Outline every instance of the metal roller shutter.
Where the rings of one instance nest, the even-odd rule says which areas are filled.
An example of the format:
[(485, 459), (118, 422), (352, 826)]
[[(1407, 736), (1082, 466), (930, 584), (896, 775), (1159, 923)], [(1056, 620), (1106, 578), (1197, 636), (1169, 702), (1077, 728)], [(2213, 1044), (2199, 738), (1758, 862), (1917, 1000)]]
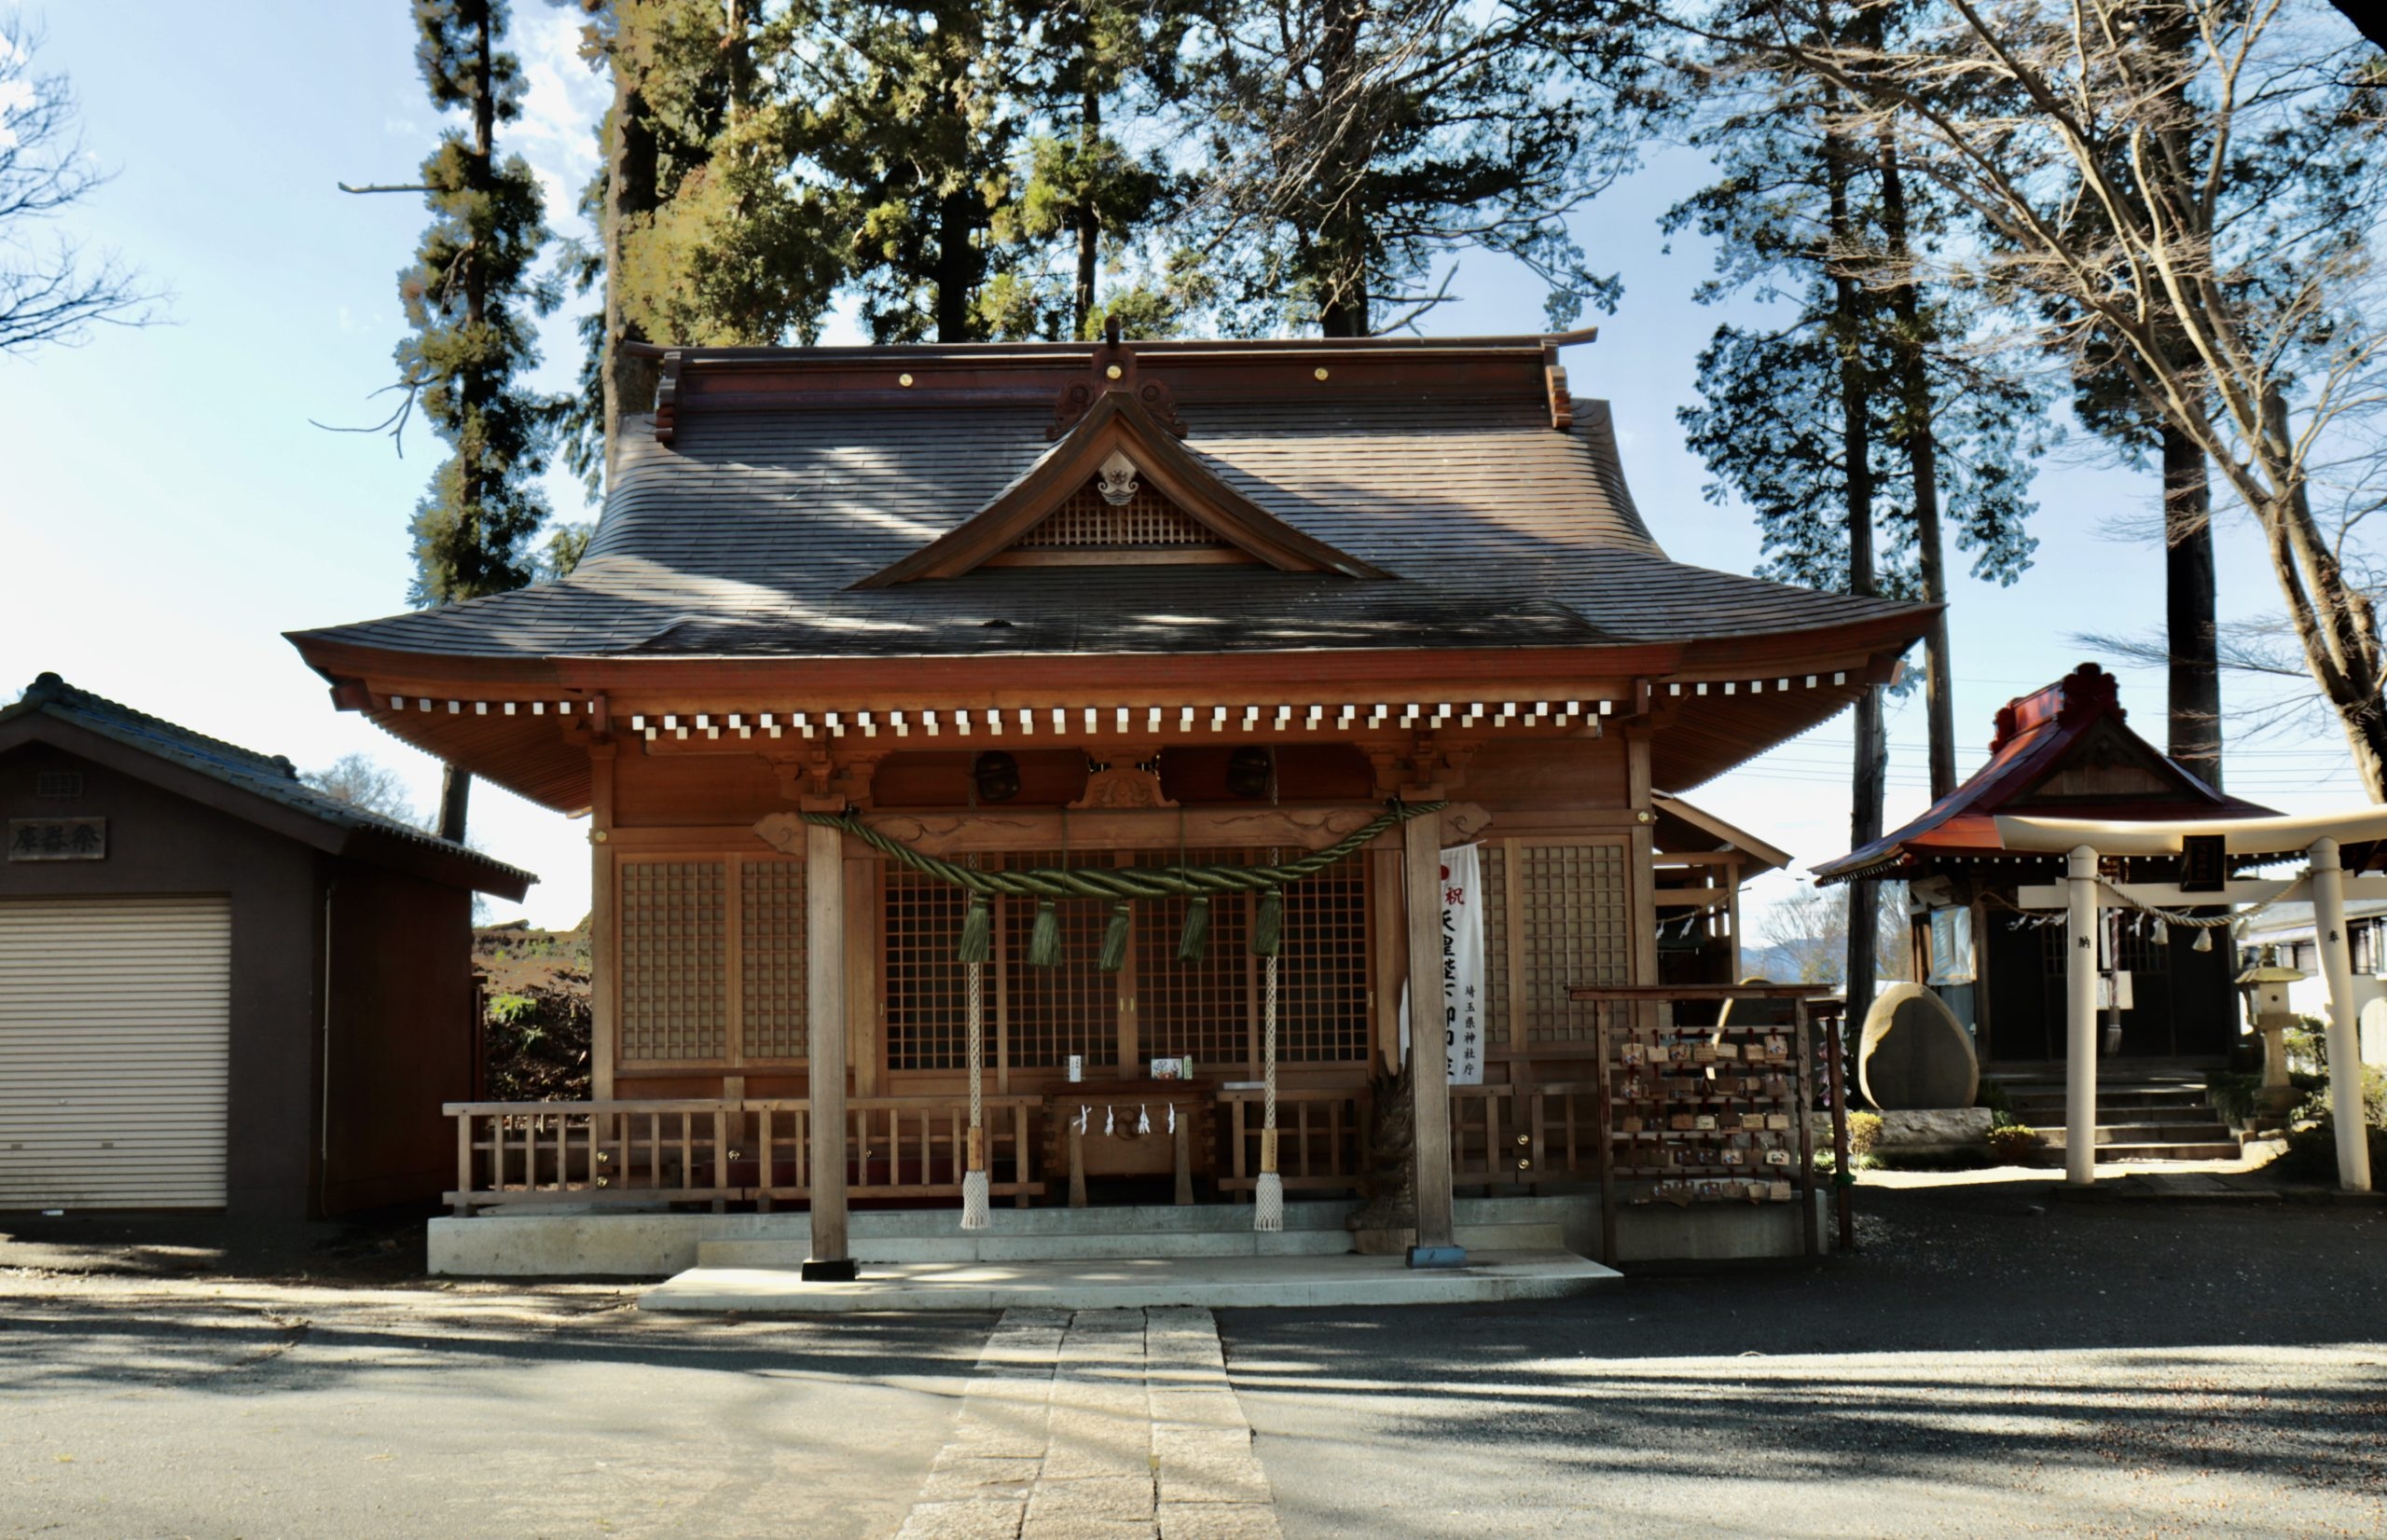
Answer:
[(106, 1207), (216, 1207), (225, 1204), (230, 966), (228, 903), (219, 897), (0, 901), (0, 1209)]

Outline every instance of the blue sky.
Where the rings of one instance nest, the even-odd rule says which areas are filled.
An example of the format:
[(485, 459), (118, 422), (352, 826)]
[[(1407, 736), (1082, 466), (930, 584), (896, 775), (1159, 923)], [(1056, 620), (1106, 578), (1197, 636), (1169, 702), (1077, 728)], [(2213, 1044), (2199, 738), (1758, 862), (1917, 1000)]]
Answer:
[[(331, 704), (280, 633), (402, 610), (409, 567), (406, 526), (438, 448), (418, 433), (398, 460), (386, 439), (324, 433), (308, 421), (370, 422), (402, 325), (393, 282), (426, 218), (415, 198), (343, 196), (335, 182), (406, 181), (439, 127), (414, 73), (408, 7), (400, 0), (244, 5), (240, 26), (189, 4), (54, 4), (32, 13), (47, 32), (37, 63), (73, 76), (91, 151), (120, 174), (69, 220), (70, 232), (120, 251), (174, 291), (172, 325), (101, 332), (88, 346), (0, 364), (0, 700), (45, 669), (145, 710), (310, 767), (362, 751), (402, 771), (421, 806), (435, 801), (437, 764)], [(1656, 216), (1699, 183), (1699, 159), (1667, 150), (1579, 218), (1583, 243), (1627, 284), (1621, 309), (1566, 360), (1574, 392), (1613, 401), (1636, 501), (1675, 558), (1745, 572), (1758, 560), (1755, 529), (1742, 509), (1712, 506), (1673, 413), (1690, 398), (1696, 351), (1726, 311), (1690, 302), (1708, 258), (1696, 238), (1662, 239)], [(2161, 617), (2160, 553), (2108, 537), (2115, 522), (2153, 516), (2153, 480), (2075, 451), (2041, 472), (2038, 564), (2012, 589), (1961, 581), (1952, 608), (1961, 774), (1981, 762), (1995, 708), (2080, 662), (2068, 632), (2150, 630)], [(517, 0), (515, 42), (531, 84), (527, 116), (504, 136), (540, 172), (559, 228), (594, 161), (593, 125), (607, 91), (576, 58), (576, 13)], [(1847, 847), (1846, 717), (1694, 793), (1694, 800), (1813, 862)], [(483, 785), (473, 806), (475, 841), (543, 876), (525, 910), (537, 924), (570, 925), (588, 907), (585, 827)], [(2231, 748), (2230, 790), (2291, 813), (2362, 800), (2340, 738), (2319, 725)], [(1432, 332), (1538, 332), (1541, 296), (1512, 268), (1469, 256)], [(2267, 563), (2244, 519), (2221, 531), (2221, 613), (2249, 619), (2278, 608)], [(1891, 823), (1925, 804), (1920, 694), (1892, 706)], [(2118, 669), (2135, 724), (2160, 743), (2164, 700), (2159, 674)], [(549, 324), (544, 386), (565, 388), (577, 356), (567, 314)], [(585, 518), (577, 486), (558, 474), (550, 490), (559, 514)], [(1775, 876), (1752, 893), (1759, 910), (1791, 880)]]

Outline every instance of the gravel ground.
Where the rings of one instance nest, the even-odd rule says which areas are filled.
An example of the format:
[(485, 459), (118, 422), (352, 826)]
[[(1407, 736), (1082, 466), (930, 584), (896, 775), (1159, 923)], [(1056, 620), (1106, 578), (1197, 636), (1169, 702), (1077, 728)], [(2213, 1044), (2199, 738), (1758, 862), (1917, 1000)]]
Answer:
[(1959, 1182), (1863, 1194), (1859, 1254), (1822, 1266), (1644, 1272), (1574, 1301), (1348, 1320), (1316, 1312), (1220, 1312), (1229, 1361), (1289, 1537), (1548, 1535), (2381, 1535), (2387, 1520), (2387, 1210), (2299, 1204), (2049, 1204), (2040, 1185)]
[[(2045, 1184), (1963, 1179), (1864, 1192), (1859, 1253), (1827, 1263), (1641, 1272), (1578, 1300), (1458, 1311), (1220, 1312), (1228, 1364), (1289, 1536), (2004, 1534), (2262, 1536), (2387, 1533), (2387, 1209), (2301, 1203), (2050, 1203)], [(0, 1537), (705, 1535), (890, 1536), (954, 1429), (959, 1395), (993, 1322), (981, 1314), (748, 1320), (642, 1317), (621, 1286), (463, 1284), (421, 1279), (415, 1220), (234, 1231), (202, 1221), (48, 1221), (0, 1239)]]

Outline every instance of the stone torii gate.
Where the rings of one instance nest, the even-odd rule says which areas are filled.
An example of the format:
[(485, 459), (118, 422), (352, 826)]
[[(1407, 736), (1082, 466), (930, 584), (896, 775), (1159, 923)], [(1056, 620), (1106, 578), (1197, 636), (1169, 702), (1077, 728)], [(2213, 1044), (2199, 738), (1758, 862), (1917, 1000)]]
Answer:
[[(2348, 898), (2387, 899), (2387, 877), (2347, 877), (2339, 859), (2340, 844), (2387, 839), (2387, 807), (2369, 805), (2340, 814), (2149, 824), (2001, 814), (1995, 820), (2003, 848), (2016, 852), (2067, 853), (2067, 876), (2062, 884), (2022, 886), (2017, 896), (2021, 908), (2065, 910), (2071, 942), (2067, 978), (2067, 1183), (2083, 1187), (2094, 1183), (2097, 972), (2095, 932), (2100, 908), (2226, 905), (2282, 901), (2311, 901), (2322, 969), (2330, 999), (2326, 1043), (2340, 1187), (2352, 1192), (2371, 1189), (2351, 949), (2343, 909)], [(2173, 883), (2113, 883), (2100, 878), (2099, 858), (2179, 855), (2189, 837), (2219, 837), (2226, 854), (2242, 857), (2307, 855), (2310, 871), (2292, 880), (2232, 880), (2197, 890)]]

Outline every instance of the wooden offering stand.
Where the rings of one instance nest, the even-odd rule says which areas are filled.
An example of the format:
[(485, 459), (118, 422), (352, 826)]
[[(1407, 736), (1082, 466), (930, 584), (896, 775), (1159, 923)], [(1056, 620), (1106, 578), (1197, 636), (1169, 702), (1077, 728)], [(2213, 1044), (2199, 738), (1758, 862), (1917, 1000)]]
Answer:
[[(1205, 1079), (1102, 1079), (1061, 1085), (1046, 1093), (1043, 1105), (1047, 1134), (1046, 1170), (1068, 1168), (1069, 1207), (1086, 1207), (1086, 1176), (1174, 1175), (1176, 1205), (1192, 1204), (1194, 1176), (1214, 1176), (1216, 1139), (1215, 1081)], [(1150, 1133), (1136, 1133), (1139, 1114), (1149, 1121)], [(1170, 1128), (1170, 1108), (1175, 1108), (1174, 1134)], [(1079, 1128), (1083, 1109), (1086, 1127)]]

